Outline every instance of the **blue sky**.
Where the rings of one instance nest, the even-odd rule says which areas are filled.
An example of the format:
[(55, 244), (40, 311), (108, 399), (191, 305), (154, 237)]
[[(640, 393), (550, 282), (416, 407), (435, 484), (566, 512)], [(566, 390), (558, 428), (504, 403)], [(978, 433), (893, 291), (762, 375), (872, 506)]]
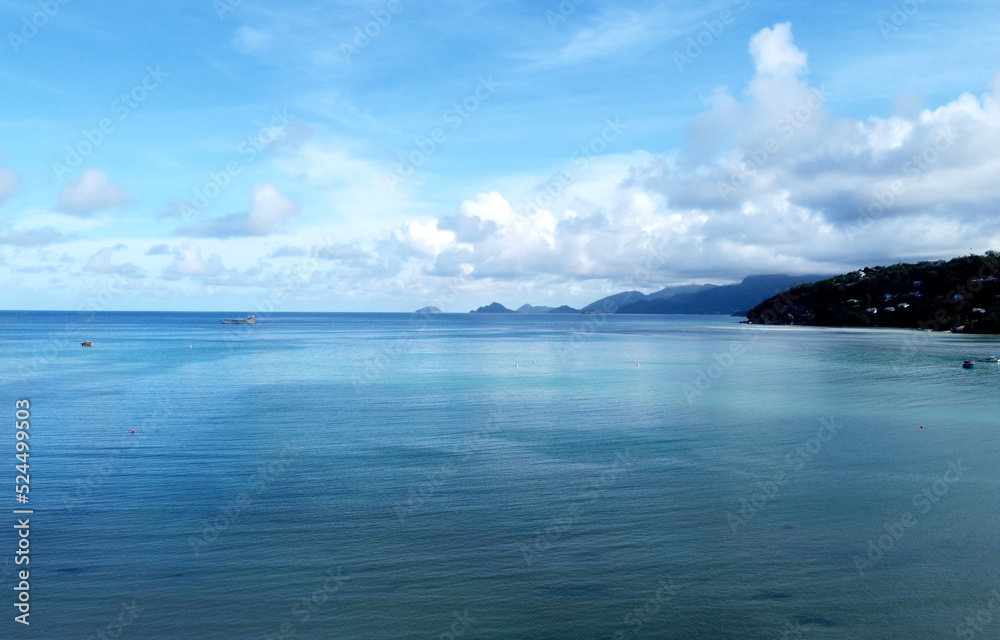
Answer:
[(229, 0), (126, 3), (0, 0), (0, 105), (0, 275), (4, 282), (3, 308), (262, 310), (269, 297), (277, 310), (404, 311), (431, 304), (456, 312), (491, 302), (581, 305), (611, 292), (693, 282), (730, 282), (752, 273), (834, 273), (871, 264), (946, 257), (1000, 246), (996, 215), (1000, 138), (1000, 6), (989, 2), (607, 2), (264, 2)]

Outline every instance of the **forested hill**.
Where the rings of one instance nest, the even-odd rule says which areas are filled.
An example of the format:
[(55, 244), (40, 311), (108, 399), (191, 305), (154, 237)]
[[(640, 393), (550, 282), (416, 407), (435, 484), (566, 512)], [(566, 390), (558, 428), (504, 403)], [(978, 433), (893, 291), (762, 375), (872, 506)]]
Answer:
[(959, 330), (970, 333), (1000, 333), (1000, 252), (989, 251), (984, 255), (971, 255), (950, 260), (865, 268), (832, 278), (794, 287), (757, 305), (748, 314), (748, 321), (754, 324), (784, 324), (824, 326), (919, 328), (937, 330)]

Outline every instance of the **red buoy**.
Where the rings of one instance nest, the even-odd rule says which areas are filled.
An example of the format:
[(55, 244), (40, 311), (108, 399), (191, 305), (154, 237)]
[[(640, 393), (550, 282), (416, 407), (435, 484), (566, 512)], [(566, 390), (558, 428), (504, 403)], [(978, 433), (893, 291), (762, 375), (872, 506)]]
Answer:
[(133, 434), (135, 434), (135, 430), (133, 428), (132, 433)]

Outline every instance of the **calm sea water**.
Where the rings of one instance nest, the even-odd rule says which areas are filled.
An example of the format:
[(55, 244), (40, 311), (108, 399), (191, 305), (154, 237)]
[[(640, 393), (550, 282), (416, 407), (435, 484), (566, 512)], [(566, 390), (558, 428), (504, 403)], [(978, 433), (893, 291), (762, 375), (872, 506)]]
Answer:
[[(395, 314), (278, 314), (253, 327), (222, 326), (216, 314), (106, 313), (89, 319), (72, 313), (0, 313), (0, 407), (13, 418), (15, 399), (31, 400), (31, 628), (14, 623), (14, 429), (0, 439), (0, 474), (9, 493), (0, 542), (3, 566), (0, 636), (59, 640), (95, 637), (150, 639), (205, 638), (905, 638), (1000, 637), (1000, 620), (983, 614), (1000, 583), (1000, 369), (993, 363), (962, 371), (961, 360), (1000, 350), (997, 338), (907, 332), (749, 327), (729, 318), (442, 315), (423, 323)], [(959, 627), (978, 614), (977, 627)]]

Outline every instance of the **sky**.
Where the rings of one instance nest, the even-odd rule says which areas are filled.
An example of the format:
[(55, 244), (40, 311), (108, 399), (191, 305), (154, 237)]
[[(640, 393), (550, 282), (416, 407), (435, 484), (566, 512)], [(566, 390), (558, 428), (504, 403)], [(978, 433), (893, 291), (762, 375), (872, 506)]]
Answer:
[(0, 1), (0, 309), (267, 311), (411, 311), (430, 304), (457, 313), (488, 303), (582, 306), (612, 292), (693, 283), (729, 283), (757, 273), (836, 274), (866, 266), (946, 258), (1000, 247), (1000, 4), (989, 1), (836, 2), (721, 0), (717, 2), (413, 0), (340, 1), (178, 0), (134, 3), (70, 0)]

